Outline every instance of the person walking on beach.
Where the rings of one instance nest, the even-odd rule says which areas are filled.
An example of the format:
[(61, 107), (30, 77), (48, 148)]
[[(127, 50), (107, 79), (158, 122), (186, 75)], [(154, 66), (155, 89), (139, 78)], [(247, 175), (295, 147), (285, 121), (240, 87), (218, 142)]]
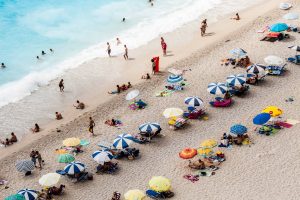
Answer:
[(93, 137), (94, 135), (93, 127), (94, 128), (95, 127), (95, 123), (93, 119), (92, 118), (91, 116), (89, 119), (89, 131), (92, 135)]
[(60, 92), (64, 92), (64, 80), (62, 78), (59, 83)]
[(34, 150), (32, 150), (30, 154), (31, 161), (34, 163), (35, 167), (37, 167), (36, 164), (36, 154)]
[(124, 49), (125, 49), (124, 55), (123, 55), (125, 60), (128, 60), (128, 49), (126, 45), (124, 45)]
[(206, 31), (207, 25), (207, 19), (204, 19), (201, 24), (201, 29), (200, 27), (201, 32), (201, 36), (204, 36)]
[(39, 168), (42, 169), (42, 162), (43, 162), (41, 154), (37, 151), (35, 152), (36, 156), (36, 160), (37, 159), (39, 164)]
[(107, 42), (107, 52), (109, 56), (110, 58), (111, 56), (111, 48), (109, 42)]
[(166, 42), (165, 42), (163, 37), (161, 37), (161, 46), (163, 51), (163, 55), (166, 56), (167, 52), (167, 46)]

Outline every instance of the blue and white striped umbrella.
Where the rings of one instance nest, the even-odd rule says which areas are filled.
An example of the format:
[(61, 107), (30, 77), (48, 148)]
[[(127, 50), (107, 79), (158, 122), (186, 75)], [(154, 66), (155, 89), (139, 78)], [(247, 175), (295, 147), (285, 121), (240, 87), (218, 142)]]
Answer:
[(185, 104), (195, 107), (196, 106), (203, 106), (203, 102), (202, 99), (198, 98), (200, 97), (192, 96), (194, 97), (189, 97), (185, 98)]
[(30, 160), (20, 160), (22, 161), (18, 161), (16, 164), (17, 171), (27, 173), (25, 172), (31, 171), (35, 169), (35, 167), (34, 163)]
[(234, 56), (238, 58), (243, 57), (247, 55), (247, 52), (244, 50), (240, 48), (236, 48), (231, 50), (230, 49), (230, 53), (234, 55)]
[(216, 94), (218, 95), (225, 94), (228, 90), (227, 86), (223, 83), (210, 83), (208, 86), (207, 91), (212, 94)]
[(92, 154), (92, 158), (98, 163), (100, 164), (104, 164), (104, 162), (108, 162), (112, 160), (114, 158), (113, 154), (109, 151), (105, 150), (100, 150), (102, 151), (96, 151)]
[(76, 161), (74, 162), (72, 162), (67, 165), (64, 169), (64, 170), (67, 174), (72, 175), (77, 174), (84, 171), (85, 169), (85, 165), (83, 163)]
[(231, 86), (237, 86), (242, 85), (246, 82), (246, 78), (244, 74), (240, 74), (236, 75), (232, 75), (228, 76), (226, 82)]
[(157, 123), (153, 123), (147, 122), (149, 123), (145, 123), (139, 126), (139, 130), (142, 132), (147, 133), (155, 133), (159, 128), (160, 130), (160, 125)]
[(265, 74), (265, 66), (264, 66), (260, 64), (254, 64), (248, 67), (247, 68), (247, 73), (258, 74)]
[(170, 83), (177, 83), (182, 81), (183, 79), (183, 77), (178, 75), (170, 75), (169, 77), (168, 75), (167, 82)]
[(124, 134), (119, 135), (115, 140), (114, 139), (113, 146), (117, 149), (124, 149), (128, 147), (129, 147), (129, 146), (133, 141), (134, 139), (132, 135), (124, 133)]
[(37, 199), (38, 196), (37, 191), (29, 189), (22, 189), (24, 190), (20, 190), (17, 194), (19, 194), (25, 197), (25, 200), (33, 200)]

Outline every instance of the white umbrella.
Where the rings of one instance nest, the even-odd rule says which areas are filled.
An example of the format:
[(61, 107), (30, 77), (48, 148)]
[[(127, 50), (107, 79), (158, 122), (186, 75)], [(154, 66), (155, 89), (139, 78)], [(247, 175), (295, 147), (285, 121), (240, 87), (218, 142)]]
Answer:
[(163, 115), (165, 118), (178, 117), (182, 116), (183, 112), (183, 110), (179, 108), (167, 108), (163, 113)]
[(299, 15), (296, 13), (288, 13), (282, 17), (285, 19), (288, 20), (295, 20), (299, 18)]
[(278, 66), (283, 64), (284, 62), (285, 61), (281, 58), (277, 56), (271, 55), (268, 56), (264, 58), (265, 63), (267, 63), (269, 65), (273, 65)]
[(286, 10), (292, 7), (292, 4), (284, 2), (285, 3), (280, 3), (279, 6), (280, 9), (285, 10)]
[(126, 95), (126, 100), (128, 100), (128, 101), (133, 99), (137, 97), (139, 94), (139, 90), (134, 90), (130, 92)]
[(47, 174), (42, 176), (39, 180), (39, 184), (46, 187), (50, 187), (56, 185), (59, 181), (61, 176), (59, 174), (55, 173), (49, 173)]

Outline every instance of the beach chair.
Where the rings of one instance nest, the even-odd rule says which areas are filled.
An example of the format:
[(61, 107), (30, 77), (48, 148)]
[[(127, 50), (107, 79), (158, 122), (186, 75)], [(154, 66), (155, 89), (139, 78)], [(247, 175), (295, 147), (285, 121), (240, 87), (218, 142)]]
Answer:
[(223, 99), (221, 102), (220, 100), (212, 101), (210, 103), (211, 106), (216, 107), (229, 107), (232, 103), (233, 102), (231, 98), (229, 99)]
[(287, 58), (287, 61), (293, 63), (297, 65), (300, 65), (300, 55), (295, 55), (297, 56)]

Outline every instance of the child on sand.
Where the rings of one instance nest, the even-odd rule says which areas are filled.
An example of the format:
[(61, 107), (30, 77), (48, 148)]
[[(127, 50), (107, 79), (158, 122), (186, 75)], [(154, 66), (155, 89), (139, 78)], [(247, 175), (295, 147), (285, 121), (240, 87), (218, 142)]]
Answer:
[(236, 17), (231, 18), (231, 19), (236, 20), (240, 20), (240, 17), (238, 13), (236, 13)]
[(147, 74), (142, 76), (141, 79), (151, 79), (150, 75), (149, 74), (148, 72)]
[(11, 134), (11, 137), (10, 142), (13, 143), (17, 142), (18, 141), (16, 136), (13, 131)]
[(34, 128), (31, 129), (32, 133), (36, 133), (40, 131), (40, 128), (38, 124), (36, 123)]
[(57, 112), (55, 112), (56, 118), (56, 120), (61, 120), (63, 118), (61, 113)]
[(85, 108), (85, 104), (84, 103), (79, 101), (78, 99), (77, 102), (76, 100), (77, 105), (72, 105), (77, 109), (84, 109)]

